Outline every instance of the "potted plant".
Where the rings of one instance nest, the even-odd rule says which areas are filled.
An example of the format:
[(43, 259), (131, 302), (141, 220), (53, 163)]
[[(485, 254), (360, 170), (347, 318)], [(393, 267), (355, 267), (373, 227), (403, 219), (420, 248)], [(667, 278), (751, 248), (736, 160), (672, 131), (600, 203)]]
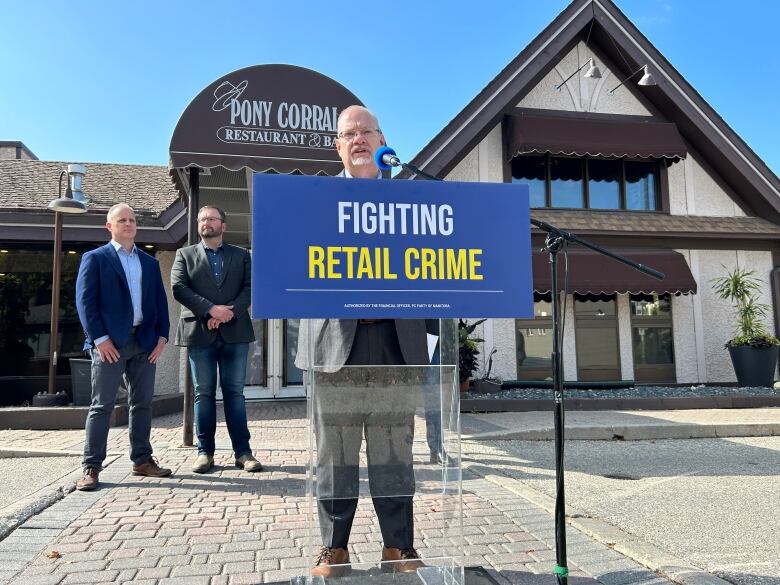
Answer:
[(473, 383), (473, 391), (479, 393), (490, 393), (500, 391), (502, 382), (501, 378), (491, 375), (493, 363), (493, 356), (497, 353), (497, 349), (494, 347), (489, 356), (487, 370), (484, 376)]
[(470, 337), (478, 325), (484, 322), (486, 319), (478, 320), (471, 324), (460, 318), (458, 323), (459, 371), (459, 376), (460, 390), (465, 391), (468, 389), (471, 377), (477, 368), (477, 360), (476, 356), (480, 354), (477, 344), (484, 341), (483, 339)]
[(739, 386), (772, 386), (777, 363), (780, 343), (776, 337), (770, 334), (764, 322), (769, 307), (758, 302), (762, 281), (755, 276), (755, 271), (736, 268), (732, 271), (728, 271), (726, 276), (714, 279), (713, 290), (719, 298), (733, 302), (737, 313), (735, 336), (724, 345), (729, 351)]

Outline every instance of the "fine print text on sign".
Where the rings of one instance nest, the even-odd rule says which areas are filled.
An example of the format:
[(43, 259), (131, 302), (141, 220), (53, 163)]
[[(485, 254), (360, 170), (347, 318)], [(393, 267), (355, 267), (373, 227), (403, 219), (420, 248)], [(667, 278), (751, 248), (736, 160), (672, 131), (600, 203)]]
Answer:
[(252, 312), (254, 318), (428, 318), (495, 317), (527, 318), (533, 316), (528, 194), (526, 186), (507, 184), (354, 179), (255, 174), (253, 183), (252, 240), (253, 255)]

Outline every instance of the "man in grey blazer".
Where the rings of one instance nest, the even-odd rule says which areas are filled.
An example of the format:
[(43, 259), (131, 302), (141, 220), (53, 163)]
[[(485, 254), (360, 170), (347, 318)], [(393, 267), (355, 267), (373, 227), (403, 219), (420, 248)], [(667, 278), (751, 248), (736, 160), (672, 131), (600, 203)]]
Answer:
[(244, 394), (243, 395), (249, 344), (256, 340), (248, 310), (251, 298), (251, 260), (248, 250), (222, 242), (227, 226), (224, 210), (214, 206), (205, 206), (198, 212), (198, 231), (202, 242), (177, 250), (171, 274), (172, 295), (183, 305), (174, 343), (189, 348), (189, 360), (195, 392), (194, 409), (199, 452), (192, 469), (197, 473), (206, 473), (214, 464), (216, 421), (216, 386), (218, 374), (223, 396), (225, 418), (235, 457), (236, 466), (250, 472), (261, 471), (263, 466), (254, 458), (250, 446)]
[[(308, 371), (309, 380), (314, 380), (313, 407), (318, 454), (316, 467), (319, 517), (323, 546), (315, 558), (311, 575), (337, 579), (351, 571), (347, 545), (358, 501), (359, 467), (359, 450), (365, 435), (370, 491), (384, 541), (382, 571), (413, 572), (423, 565), (414, 546), (413, 510), (414, 476), (412, 464), (414, 413), (421, 375), (412, 369), (392, 366), (429, 365), (425, 320), (391, 319), (312, 319), (301, 321), (296, 366)], [(376, 117), (363, 106), (351, 106), (342, 111), (338, 119), (336, 147), (344, 166), (343, 177), (376, 179), (382, 177), (374, 162), (374, 153), (385, 141)]]

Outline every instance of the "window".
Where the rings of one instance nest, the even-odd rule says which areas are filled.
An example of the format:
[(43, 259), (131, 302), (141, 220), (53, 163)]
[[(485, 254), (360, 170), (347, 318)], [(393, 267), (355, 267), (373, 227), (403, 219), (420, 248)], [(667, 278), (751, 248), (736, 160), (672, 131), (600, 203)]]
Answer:
[(252, 324), (255, 336), (255, 341), (249, 345), (249, 353), (247, 363), (247, 369), (245, 383), (248, 386), (267, 386), (267, 344), (268, 337), (266, 320), (253, 320)]
[(576, 208), (583, 207), (583, 187), (584, 181), (582, 160), (571, 158), (551, 157), (549, 161), (550, 167), (550, 179), (551, 207)]
[(620, 161), (615, 160), (587, 159), (589, 207), (595, 209), (620, 209)]
[(627, 161), (625, 164), (625, 175), (626, 209), (635, 210), (655, 210), (655, 184), (654, 163), (646, 162), (637, 162)]
[(530, 192), (530, 204), (532, 208), (546, 207), (561, 208), (619, 209), (637, 211), (654, 211), (658, 209), (658, 163), (654, 161), (634, 161), (621, 159), (577, 158), (535, 154), (518, 156), (512, 159), (512, 182), (529, 185)]
[(517, 376), (519, 380), (543, 380), (552, 378), (552, 304), (550, 300), (543, 300), (540, 294), (534, 292), (534, 319), (516, 319), (515, 324), (516, 344)]
[(513, 173), (517, 181), (528, 184), (530, 192), (530, 207), (544, 207), (546, 203), (546, 157), (543, 155), (535, 156), (529, 155), (530, 156), (516, 157), (517, 164), (513, 166)]
[(630, 303), (635, 382), (676, 382), (675, 374), (671, 299), (669, 294), (661, 295), (654, 294), (650, 295), (630, 295)]
[[(31, 249), (5, 249), (0, 252), (0, 355), (4, 356), (0, 362), (0, 376), (48, 376), (51, 317), (52, 251)], [(57, 376), (70, 374), (69, 357), (83, 357), (84, 335), (77, 315), (75, 299), (75, 282), (81, 255), (66, 246), (62, 256), (61, 272), (60, 313), (58, 332), (58, 350)]]
[(583, 381), (608, 380), (621, 380), (615, 295), (583, 295), (575, 294), (574, 299), (578, 380)]
[(285, 356), (283, 370), (283, 386), (299, 386), (303, 385), (303, 371), (295, 366), (295, 362), (297, 351), (297, 343), (300, 323), (300, 319), (286, 319), (283, 326), (284, 334), (284, 340)]

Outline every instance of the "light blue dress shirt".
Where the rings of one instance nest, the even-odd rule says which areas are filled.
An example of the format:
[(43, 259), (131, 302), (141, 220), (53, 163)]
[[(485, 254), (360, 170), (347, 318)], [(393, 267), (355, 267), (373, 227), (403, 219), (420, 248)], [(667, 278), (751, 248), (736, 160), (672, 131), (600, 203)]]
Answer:
[[(133, 328), (141, 324), (143, 320), (142, 305), (142, 270), (137, 248), (134, 244), (129, 253), (122, 245), (115, 241), (111, 240), (112, 245), (116, 251), (126, 277), (133, 306)], [(108, 339), (108, 335), (95, 339), (93, 344), (97, 345)]]

